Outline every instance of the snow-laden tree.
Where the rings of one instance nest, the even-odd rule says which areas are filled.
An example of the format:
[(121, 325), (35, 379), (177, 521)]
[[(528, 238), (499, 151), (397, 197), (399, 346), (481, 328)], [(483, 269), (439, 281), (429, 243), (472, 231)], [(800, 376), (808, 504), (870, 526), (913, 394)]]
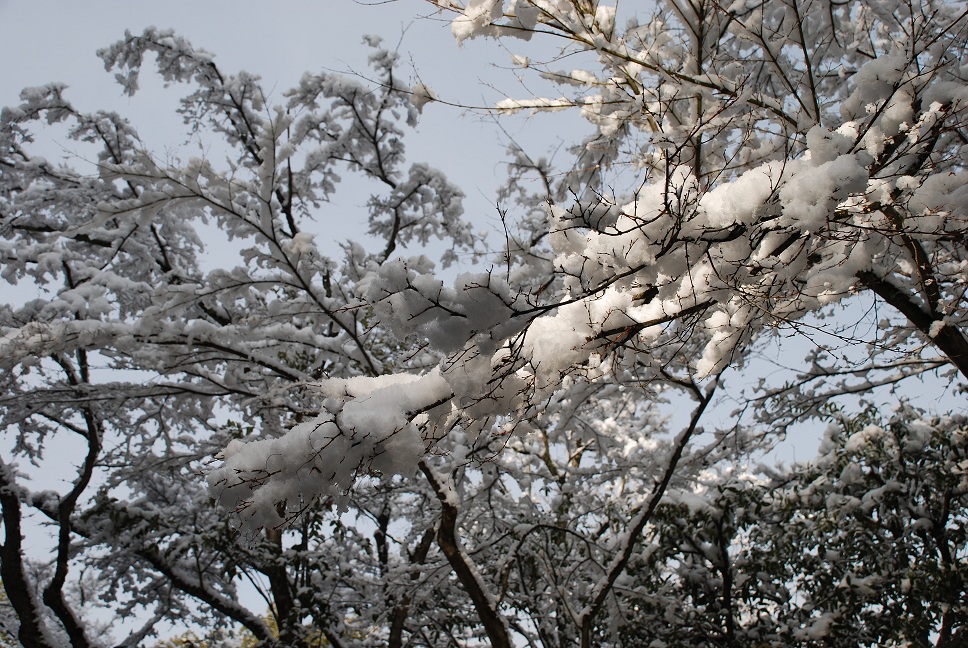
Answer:
[[(360, 465), (417, 452), (457, 426), (472, 436), (490, 429), (493, 416), (527, 420), (557, 391), (566, 377), (634, 374), (639, 381), (713, 382), (726, 368), (741, 365), (753, 343), (776, 331), (823, 329), (863, 349), (861, 361), (843, 367), (827, 357), (831, 344), (822, 339), (802, 381), (848, 374), (838, 388), (856, 390), (941, 368), (949, 379), (961, 380), (968, 371), (968, 344), (962, 331), (965, 113), (965, 9), (960, 3), (824, 2), (743, 4), (663, 2), (655, 15), (618, 25), (614, 8), (597, 2), (478, 1), (437, 5), (453, 13), (456, 38), (555, 37), (565, 50), (548, 65), (518, 56), (521, 63), (567, 88), (567, 96), (502, 100), (497, 108), (505, 111), (579, 108), (596, 131), (577, 147), (579, 157), (570, 174), (549, 188), (544, 219), (528, 219), (529, 232), (509, 239), (506, 264), (446, 286), (418, 263), (397, 259), (365, 275), (360, 284), (379, 319), (399, 336), (417, 333), (449, 358), (424, 375), (323, 384), (323, 395), (334, 399), (317, 419), (295, 428), (279, 446), (234, 444), (226, 451), (227, 470), (214, 478), (240, 484), (224, 491), (225, 502), (248, 501), (247, 508), (272, 523), (271, 506), (301, 489), (299, 467), (269, 475), (253, 467), (286, 444), (312, 448), (313, 466), (330, 476), (322, 492), (346, 488)], [(876, 313), (867, 331), (814, 323), (852, 295), (860, 295)], [(585, 55), (592, 69), (557, 71), (551, 66)], [(614, 194), (622, 181), (630, 188), (626, 194)]]
[[(239, 624), (257, 639), (272, 642), (274, 633), (261, 617), (269, 609), (280, 641), (287, 646), (321, 634), (337, 645), (344, 627), (390, 594), (378, 577), (389, 565), (369, 556), (365, 544), (403, 514), (415, 526), (420, 518), (420, 488), (413, 497), (388, 484), (375, 484), (358, 516), (381, 518), (380, 501), (395, 501), (370, 538), (340, 527), (339, 518), (310, 497), (287, 538), (278, 528), (242, 537), (211, 500), (201, 472), (233, 438), (274, 437), (318, 411), (320, 400), (312, 384), (324, 377), (380, 376), (389, 365), (398, 371), (425, 370), (438, 360), (407, 341), (395, 342), (364, 307), (358, 280), (403, 247), (437, 237), (448, 241), (445, 262), (476, 245), (461, 214), (462, 193), (433, 168), (404, 161), (403, 134), (417, 119), (409, 88), (395, 77), (395, 54), (372, 45), (373, 87), (335, 74), (308, 74), (274, 106), (256, 77), (223, 72), (209, 55), (169, 32), (148, 29), (99, 52), (126, 92), (136, 93), (142, 68), (153, 59), (163, 80), (189, 88), (179, 108), (192, 137), (211, 157), (162, 159), (147, 151), (132, 125), (113, 112), (83, 113), (73, 107), (59, 84), (24, 90), (21, 104), (2, 111), (0, 162), (3, 278), (29, 295), (0, 309), (0, 356), (3, 366), (0, 423), (7, 442), (0, 467), (3, 524), (2, 579), (24, 646), (104, 645), (77, 602), (77, 578), (93, 570), (96, 585), (79, 598), (142, 623), (122, 644), (141, 646), (161, 622), (178, 625), (194, 620), (207, 631), (226, 623)], [(342, 174), (369, 180), (369, 246), (346, 241), (340, 249), (327, 235), (344, 216), (325, 206)], [(33, 130), (57, 124), (93, 152), (97, 162), (78, 170), (35, 155)], [(266, 600), (251, 609), (238, 601), (237, 584), (249, 581)], [(54, 530), (52, 554), (35, 555), (29, 543), (42, 547), (40, 524)], [(32, 570), (32, 559), (49, 564), (50, 570)]]
[[(583, 385), (615, 385), (617, 402), (630, 399), (646, 410), (653, 395), (677, 391), (694, 402), (694, 414), (666, 439), (660, 461), (620, 515), (608, 521), (618, 531), (594, 558), (599, 570), (558, 593), (575, 600), (547, 614), (586, 646), (614, 635), (603, 616), (670, 483), (728, 445), (745, 449), (757, 433), (732, 420), (709, 440), (698, 434), (709, 401), (763, 343), (793, 333), (815, 345), (798, 374), (782, 385), (761, 384), (748, 405), (778, 432), (821, 412), (828, 399), (933, 373), (959, 397), (968, 372), (968, 343), (964, 330), (966, 175), (966, 7), (960, 2), (661, 2), (652, 15), (620, 15), (615, 6), (589, 0), (430, 2), (451, 18), (456, 39), (500, 39), (517, 65), (559, 88), (559, 95), (502, 99), (496, 112), (579, 110), (594, 132), (574, 146), (575, 162), (562, 173), (517, 151), (507, 217), (520, 216), (520, 229), (509, 228), (504, 257), (487, 272), (462, 275), (450, 286), (416, 261), (396, 259), (365, 274), (360, 283), (377, 319), (399, 337), (417, 335), (446, 357), (429, 372), (323, 382), (323, 412), (275, 440), (231, 444), (210, 480), (226, 506), (238, 508), (253, 524), (280, 524), (283, 503), (299, 508), (307, 493), (326, 498), (346, 493), (361, 470), (421, 469), (446, 509), (460, 502), (446, 475), (456, 469), (451, 460), (420, 459), (424, 452), (463, 456), (461, 449), (567, 433), (558, 421)], [(503, 613), (496, 574), (475, 579), (488, 596), (474, 599), (483, 620), (491, 643), (506, 646), (516, 615)], [(552, 41), (556, 54), (545, 61), (516, 52), (527, 46), (514, 39)], [(531, 173), (538, 181), (540, 197), (529, 196), (519, 179)], [(622, 425), (615, 437), (633, 440), (645, 430)]]
[[(958, 2), (660, 2), (651, 14), (621, 15), (616, 6), (587, 0), (434, 0), (458, 39), (499, 38), (524, 76), (534, 73), (549, 95), (502, 98), (495, 114), (576, 110), (592, 128), (563, 169), (512, 145), (509, 181), (498, 197), (504, 248), (487, 268), (444, 281), (426, 256), (403, 256), (403, 248), (438, 236), (457, 248), (478, 249), (460, 210), (460, 192), (430, 167), (403, 160), (402, 122), (433, 116), (433, 100), (450, 101), (445, 89), (401, 83), (391, 53), (376, 51), (373, 85), (330, 75), (310, 75), (276, 108), (249, 75), (228, 76), (205, 54), (170, 34), (150, 30), (101, 52), (126, 89), (134, 92), (145, 56), (156, 56), (162, 78), (189, 86), (181, 113), (212, 155), (182, 163), (145, 152), (132, 127), (114, 114), (79, 115), (56, 87), (31, 90), (3, 116), (3, 272), (8, 281), (44, 286), (39, 299), (4, 307), (4, 429), (16, 446), (4, 459), (2, 576), (26, 646), (97, 645), (74, 602), (97, 594), (116, 610), (145, 620), (125, 645), (141, 643), (160, 623), (192, 620), (224, 641), (239, 624), (257, 641), (287, 645), (475, 646), (942, 644), (963, 638), (964, 482), (963, 387), (968, 371), (964, 314), (968, 9)], [(381, 185), (369, 204), (372, 250), (347, 242), (342, 259), (324, 253), (312, 235), (339, 177), (355, 171)], [(948, 409), (933, 416), (905, 408), (894, 418), (840, 414), (836, 398), (903, 384), (928, 376), (950, 394)], [(818, 418), (837, 420), (819, 459), (805, 468), (758, 474), (751, 459), (798, 423)], [(31, 128), (44, 121), (71, 124), (73, 136), (102, 150), (94, 177), (31, 156)], [(68, 490), (32, 491), (12, 461), (43, 463), (64, 436), (79, 439), (84, 459)], [(750, 359), (764, 346), (788, 337), (813, 345), (804, 362), (779, 385), (764, 381), (742, 394)], [(32, 570), (19, 539), (27, 510), (46, 517), (58, 534), (49, 572)], [(200, 245), (219, 235), (239, 249), (237, 263), (209, 271)], [(262, 592), (272, 623), (237, 599), (241, 581)], [(713, 401), (723, 392), (741, 403), (733, 415)], [(94, 589), (73, 577), (84, 569), (99, 575)]]
[(965, 418), (928, 416), (905, 405), (883, 417), (872, 411), (850, 418), (835, 414), (817, 458), (788, 474), (757, 482), (729, 477), (705, 481), (698, 492), (670, 491), (646, 537), (647, 548), (628, 566), (635, 585), (620, 593), (628, 608), (620, 631), (629, 645), (648, 645), (657, 639), (667, 646), (726, 645), (810, 646), (963, 645), (968, 631), (968, 610), (965, 599), (968, 495), (962, 465), (966, 458)]

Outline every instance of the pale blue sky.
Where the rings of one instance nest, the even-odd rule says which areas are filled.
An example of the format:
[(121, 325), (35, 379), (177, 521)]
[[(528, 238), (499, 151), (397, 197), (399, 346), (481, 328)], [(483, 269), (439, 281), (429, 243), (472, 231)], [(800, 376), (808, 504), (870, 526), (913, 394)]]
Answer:
[[(401, 70), (408, 82), (424, 81), (444, 100), (477, 106), (495, 103), (503, 94), (526, 95), (507, 68), (511, 55), (492, 42), (455, 43), (446, 17), (435, 15), (431, 6), (421, 0), (401, 0), (372, 4), (349, 0), (283, 0), (269, 3), (246, 0), (173, 0), (163, 3), (126, 0), (93, 0), (85, 3), (62, 0), (0, 0), (0, 39), (9, 57), (0, 68), (0, 105), (16, 104), (21, 88), (62, 81), (70, 86), (67, 96), (80, 110), (114, 109), (132, 121), (145, 142), (162, 158), (167, 151), (177, 151), (186, 139), (178, 116), (173, 113), (181, 89), (166, 90), (147, 73), (142, 75), (142, 91), (134, 98), (125, 97), (94, 52), (121, 38), (126, 29), (138, 34), (146, 27), (173, 28), (199, 48), (212, 52), (223, 71), (234, 72), (240, 69), (262, 76), (265, 88), (281, 102), (281, 93), (293, 86), (304, 72), (323, 69), (366, 72), (368, 49), (361, 43), (364, 34), (378, 34), (389, 48), (398, 46), (403, 62)], [(483, 230), (494, 230), (498, 222), (493, 195), (502, 178), (505, 143), (485, 114), (437, 104), (427, 105), (417, 132), (407, 138), (411, 162), (423, 161), (445, 171), (468, 195), (466, 207)], [(563, 137), (542, 118), (530, 120), (521, 117), (502, 121), (514, 137), (531, 146), (530, 151), (541, 156), (560, 147), (561, 140), (578, 141), (580, 133)], [(77, 145), (56, 138), (46, 156), (58, 156)], [(363, 205), (366, 196), (336, 194), (337, 203)]]

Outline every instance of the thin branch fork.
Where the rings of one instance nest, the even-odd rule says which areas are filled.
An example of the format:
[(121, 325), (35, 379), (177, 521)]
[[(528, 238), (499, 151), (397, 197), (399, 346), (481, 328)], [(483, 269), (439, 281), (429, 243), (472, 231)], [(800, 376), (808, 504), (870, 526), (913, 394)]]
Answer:
[(635, 510), (628, 531), (622, 541), (621, 548), (607, 568), (604, 576), (596, 585), (588, 605), (580, 612), (579, 619), (581, 642), (581, 648), (591, 648), (592, 627), (595, 618), (627, 564), (646, 524), (651, 520), (673, 477), (686, 447), (698, 428), (699, 423), (719, 384), (718, 375), (700, 397), (699, 403), (692, 415), (689, 425), (681, 431), (675, 440), (672, 452), (663, 474), (647, 500)]
[(493, 648), (512, 648), (507, 622), (500, 613), (493, 598), (486, 590), (480, 574), (470, 557), (461, 548), (456, 529), (458, 512), (457, 506), (452, 500), (450, 490), (427, 462), (423, 459), (419, 464), (420, 469), (426, 477), (441, 504), (441, 519), (437, 534), (437, 542), (465, 590), (470, 597), (480, 620), (484, 627)]

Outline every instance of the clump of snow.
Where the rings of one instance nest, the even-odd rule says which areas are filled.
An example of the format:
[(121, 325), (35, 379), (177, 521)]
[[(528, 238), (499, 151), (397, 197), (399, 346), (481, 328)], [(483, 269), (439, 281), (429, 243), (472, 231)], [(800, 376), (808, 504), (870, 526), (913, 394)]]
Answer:
[(562, 306), (555, 315), (539, 318), (529, 326), (526, 338), (526, 355), (540, 380), (539, 389), (558, 384), (566, 369), (579, 362), (589, 354), (583, 349), (592, 333), (588, 312), (581, 302)]
[(458, 43), (463, 43), (463, 41), (483, 34), (493, 21), (498, 20), (503, 14), (503, 0), (470, 0), (461, 14), (453, 21), (451, 26), (453, 34)]
[(853, 91), (841, 104), (841, 114), (846, 121), (867, 115), (868, 106), (875, 105), (890, 98), (907, 67), (907, 55), (902, 52), (897, 52), (892, 54), (884, 54), (868, 61), (854, 74), (850, 81)]
[(536, 6), (532, 0), (513, 0), (509, 6), (508, 12), (512, 17), (509, 24), (520, 29), (519, 34), (515, 34), (515, 31), (508, 32), (526, 40), (530, 39), (533, 29), (536, 27), (541, 10)]
[(527, 109), (533, 113), (542, 112), (551, 112), (563, 110), (574, 107), (575, 101), (564, 97), (556, 98), (539, 98), (541, 97), (521, 100), (510, 98), (503, 99), (495, 104), (495, 109), (499, 110), (508, 114), (513, 114)]
[(296, 506), (326, 494), (338, 497), (350, 488), (360, 473), (403, 474), (412, 472), (427, 449), (420, 425), (422, 413), (447, 400), (452, 391), (438, 369), (426, 374), (338, 380), (324, 383), (321, 390), (324, 396), (341, 395), (348, 399), (344, 404), (332, 397), (327, 400), (325, 411), (313, 420), (297, 425), (281, 437), (248, 442), (232, 441), (222, 454), (223, 465), (209, 474), (209, 482), (223, 506), (239, 513), (246, 528), (278, 527), (286, 521), (276, 508), (281, 502)]
[(411, 103), (416, 109), (421, 114), (423, 109), (426, 104), (437, 100), (437, 96), (428, 86), (421, 82), (415, 85), (411, 90)]
[(302, 254), (309, 254), (315, 251), (316, 247), (314, 241), (314, 235), (306, 232), (298, 232), (293, 237), (286, 247), (291, 253), (299, 255)]
[(847, 133), (840, 131), (831, 131), (817, 124), (809, 130), (806, 137), (811, 162), (817, 165), (835, 160), (842, 155), (849, 153), (854, 143), (854, 139)]
[(774, 165), (764, 165), (743, 174), (732, 182), (718, 185), (703, 195), (700, 206), (701, 212), (711, 227), (726, 227), (739, 223), (749, 223), (757, 213), (757, 209), (763, 204), (773, 191), (781, 176)]
[(848, 154), (814, 165), (813, 160), (792, 165), (779, 193), (783, 208), (783, 216), (779, 224), (793, 226), (812, 232), (821, 231), (827, 224), (828, 217), (840, 202), (845, 200), (850, 194), (863, 192), (867, 188), (868, 172), (858, 155)]
[(848, 438), (844, 447), (846, 452), (851, 453), (863, 453), (870, 445), (879, 444), (885, 437), (885, 430), (879, 426), (873, 425), (867, 425), (861, 430), (855, 433)]

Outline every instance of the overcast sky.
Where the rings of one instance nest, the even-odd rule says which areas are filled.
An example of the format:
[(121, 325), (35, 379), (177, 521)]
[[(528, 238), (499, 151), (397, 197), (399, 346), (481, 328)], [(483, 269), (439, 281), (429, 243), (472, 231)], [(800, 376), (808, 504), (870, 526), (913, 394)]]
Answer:
[[(147, 145), (157, 153), (178, 152), (186, 137), (174, 110), (182, 89), (163, 90), (160, 82), (147, 73), (141, 75), (141, 92), (133, 98), (125, 97), (94, 52), (122, 38), (126, 29), (138, 34), (146, 27), (172, 28), (199, 48), (215, 53), (218, 66), (230, 73), (243, 69), (262, 77), (265, 89), (281, 103), (283, 92), (294, 85), (304, 72), (322, 70), (366, 72), (367, 49), (361, 42), (365, 34), (379, 34), (387, 47), (398, 47), (404, 63), (402, 71), (408, 82), (424, 81), (443, 99), (465, 104), (492, 105), (504, 93), (520, 97), (524, 92), (507, 68), (511, 56), (492, 42), (470, 42), (459, 48), (454, 41), (447, 17), (435, 15), (431, 6), (421, 0), (400, 0), (367, 4), (357, 0), (275, 0), (271, 3), (246, 0), (169, 0), (163, 3), (134, 0), (94, 0), (83, 2), (44, 0), (0, 0), (0, 38), (7, 56), (0, 68), (0, 105), (16, 104), (22, 88), (60, 81), (70, 86), (67, 97), (81, 110), (114, 109), (132, 121)], [(505, 143), (486, 114), (436, 104), (427, 105), (417, 132), (408, 137), (409, 162), (423, 161), (445, 171), (467, 194), (466, 208), (483, 230), (494, 230), (498, 222), (493, 194), (502, 177)], [(504, 120), (510, 133), (540, 155), (560, 147), (559, 135), (540, 120)], [(336, 201), (363, 203), (367, 197), (337, 191)], [(57, 153), (74, 144), (55, 140)]]
[(122, 37), (126, 29), (136, 33), (148, 26), (174, 29), (197, 47), (216, 53), (219, 64), (227, 70), (243, 69), (261, 75), (270, 88), (275, 85), (281, 89), (292, 86), (306, 70), (364, 68), (367, 50), (360, 44), (364, 34), (378, 34), (391, 45), (399, 41), (402, 54), (427, 64), (421, 72), (456, 83), (461, 81), (461, 65), (474, 56), (469, 48), (457, 49), (446, 20), (434, 15), (430, 6), (421, 0), (400, 0), (368, 4), (355, 0), (277, 0), (271, 3), (248, 0), (169, 0), (163, 3), (134, 0), (92, 0), (84, 3), (65, 0), (0, 0), (0, 32), (8, 58), (0, 68), (0, 100), (5, 104), (16, 100), (19, 88), (53, 80), (105, 89), (110, 83), (94, 51)]

